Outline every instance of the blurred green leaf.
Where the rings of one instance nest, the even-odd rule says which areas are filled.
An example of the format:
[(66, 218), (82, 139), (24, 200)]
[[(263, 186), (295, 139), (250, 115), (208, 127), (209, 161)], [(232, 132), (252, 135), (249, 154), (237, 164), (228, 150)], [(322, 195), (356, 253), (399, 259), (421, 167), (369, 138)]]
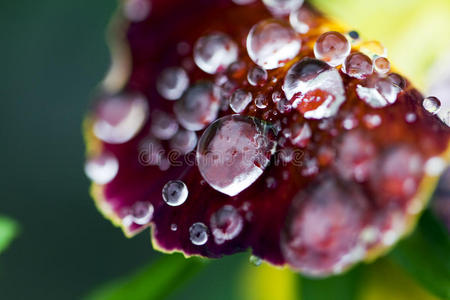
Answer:
[(15, 236), (17, 235), (18, 231), (18, 224), (14, 221), (11, 219), (6, 217), (0, 216), (0, 253), (6, 249), (10, 244)]
[(159, 300), (163, 299), (197, 273), (206, 263), (199, 258), (191, 258), (187, 259), (177, 253), (172, 255), (163, 255), (155, 262), (143, 268), (134, 275), (108, 283), (96, 290), (85, 298), (88, 300)]
[(399, 265), (418, 282), (425, 288), (438, 297), (445, 299), (450, 299), (450, 242), (448, 234), (440, 223), (435, 218), (430, 211), (426, 211), (422, 217), (416, 230), (411, 236), (399, 243), (397, 247), (389, 254), (389, 258), (394, 262)]
[(361, 272), (361, 266), (357, 266), (344, 274), (323, 279), (314, 279), (302, 277), (301, 280), (301, 299), (304, 300), (349, 300), (356, 299)]

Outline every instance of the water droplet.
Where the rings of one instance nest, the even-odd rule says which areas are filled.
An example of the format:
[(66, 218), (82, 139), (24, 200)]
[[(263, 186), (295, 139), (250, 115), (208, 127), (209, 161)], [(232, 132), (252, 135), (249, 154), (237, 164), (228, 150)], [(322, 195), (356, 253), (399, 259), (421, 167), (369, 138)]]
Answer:
[(358, 79), (362, 79), (373, 73), (373, 69), (372, 60), (367, 56), (359, 52), (355, 52), (347, 56), (347, 57), (343, 66), (342, 71), (346, 74), (350, 76)]
[(232, 63), (238, 59), (238, 48), (235, 42), (230, 37), (223, 33), (217, 32), (202, 37), (198, 39), (194, 46), (194, 60), (197, 66), (206, 73), (213, 74), (224, 71)]
[(142, 127), (148, 118), (148, 105), (146, 99), (140, 96), (132, 95), (117, 95), (101, 100), (96, 107), (95, 116), (93, 127), (94, 134), (100, 139), (108, 143), (115, 144), (125, 143), (134, 137)]
[(243, 225), (243, 218), (239, 213), (233, 206), (229, 205), (225, 205), (211, 216), (210, 224), (212, 233), (217, 244), (221, 244), (226, 241), (234, 239), (242, 231)]
[(188, 196), (188, 191), (187, 187), (183, 181), (177, 180), (173, 180), (168, 182), (167, 182), (163, 188), (162, 193), (163, 200), (169, 205), (172, 206), (178, 206), (184, 203), (186, 200)]
[(327, 64), (320, 60), (305, 58), (293, 65), (288, 71), (282, 88), (286, 96), (291, 102), (293, 107), (303, 113), (305, 118), (310, 119), (320, 119), (333, 116), (337, 113), (340, 106), (346, 99), (342, 78), (337, 70), (328, 66)]
[(321, 35), (317, 40), (314, 46), (314, 53), (316, 58), (325, 61), (330, 65), (334, 67), (342, 64), (351, 51), (351, 46), (349, 42), (345, 36), (338, 32), (334, 31), (330, 31)]
[(292, 126), (290, 139), (292, 144), (297, 146), (300, 147), (306, 147), (312, 135), (312, 132), (309, 125), (305, 122), (303, 125), (296, 123)]
[(145, 20), (148, 16), (151, 10), (151, 2), (146, 0), (127, 0), (129, 1), (125, 1), (123, 8), (125, 17), (129, 20), (133, 22), (139, 22)]
[(178, 228), (176, 224), (172, 223), (170, 227), (171, 231), (177, 231)]
[(117, 174), (119, 169), (119, 165), (118, 161), (115, 157), (110, 154), (103, 153), (98, 156), (93, 157), (89, 158), (85, 164), (85, 172), (89, 179), (96, 183), (101, 185), (106, 184), (113, 180)]
[(342, 121), (342, 125), (344, 129), (349, 130), (350, 130), (357, 127), (358, 124), (358, 120), (353, 116), (348, 116)]
[(268, 100), (264, 93), (261, 93), (256, 96), (254, 101), (257, 108), (262, 109), (266, 108), (268, 104)]
[(289, 101), (284, 97), (279, 101), (278, 100), (276, 107), (277, 105), (277, 110), (282, 114), (284, 114), (290, 112), (292, 107)]
[(428, 97), (423, 100), (423, 106), (425, 110), (432, 114), (436, 114), (439, 112), (441, 105), (441, 104), (438, 98), (434, 97), (430, 96), (432, 97)]
[(196, 147), (197, 141), (197, 136), (195, 132), (187, 130), (179, 130), (171, 140), (170, 143), (171, 148), (177, 151), (181, 152), (181, 154), (186, 154), (192, 151)]
[(219, 102), (214, 93), (214, 87), (212, 83), (208, 82), (202, 82), (196, 84), (189, 88), (183, 97), (174, 104), (174, 111), (180, 124), (186, 129), (194, 131), (200, 130), (207, 126), (211, 122), (216, 119), (219, 108)]
[(200, 172), (202, 176), (210, 186), (219, 191), (233, 197), (248, 187), (259, 178), (270, 161), (270, 158), (275, 151), (276, 144), (273, 130), (264, 122), (254, 118), (237, 115), (228, 115), (217, 120), (208, 127), (204, 132), (199, 141), (197, 149), (197, 161)]
[(295, 31), (301, 34), (306, 34), (312, 28), (316, 26), (316, 18), (312, 12), (309, 9), (302, 7), (299, 9), (291, 12), (289, 18), (290, 23), (292, 27), (293, 27)]
[(365, 125), (370, 129), (376, 128), (377, 127), (381, 125), (382, 121), (381, 117), (377, 114), (368, 114), (363, 117), (363, 118)]
[(263, 86), (266, 81), (267, 81), (268, 75), (267, 71), (264, 69), (258, 66), (254, 66), (256, 67), (251, 68), (248, 73), (247, 75), (247, 79), (249, 83), (253, 86)]
[(389, 72), (390, 70), (390, 63), (388, 59), (384, 57), (377, 57), (374, 61), (374, 67), (377, 73), (381, 74), (385, 74)]
[(415, 122), (417, 119), (417, 115), (415, 113), (411, 112), (409, 113), (407, 113), (405, 117), (406, 122), (411, 123)]
[(249, 258), (249, 262), (253, 265), (257, 267), (261, 265), (262, 263), (262, 259), (254, 255), (251, 255)]
[(252, 100), (252, 96), (251, 92), (244, 91), (243, 89), (237, 89), (232, 95), (230, 101), (230, 106), (233, 111), (237, 113), (240, 113), (244, 111), (248, 105)]
[(185, 70), (179, 67), (172, 67), (166, 69), (162, 71), (157, 80), (156, 86), (157, 90), (161, 96), (168, 100), (176, 100), (180, 98), (189, 85), (189, 79), (187, 74)]
[(263, 0), (263, 2), (271, 12), (277, 15), (286, 15), (293, 11), (297, 10), (298, 9), (302, 6), (304, 1), (302, 0)]
[(358, 84), (356, 90), (358, 96), (365, 102), (369, 105), (374, 108), (379, 108), (387, 106), (396, 102), (398, 93), (402, 90), (398, 86), (394, 85), (389, 78), (378, 78), (374, 77), (366, 83), (367, 87)]
[(208, 240), (208, 229), (206, 225), (200, 222), (197, 222), (190, 226), (189, 231), (190, 238), (191, 242), (195, 245), (204, 245)]
[(299, 52), (301, 48), (301, 41), (297, 36), (294, 30), (286, 23), (280, 20), (268, 19), (258, 23), (252, 27), (247, 37), (247, 42), (246, 42), (248, 54), (254, 63), (267, 70), (274, 69), (282, 66), (287, 62), (293, 59)]
[(167, 140), (171, 138), (175, 135), (179, 128), (178, 124), (174, 118), (165, 113), (161, 111), (154, 111), (152, 114), (151, 126), (150, 129), (152, 134), (157, 138), (163, 140)]
[(132, 218), (133, 222), (139, 225), (144, 225), (148, 224), (151, 220), (153, 216), (154, 209), (152, 204), (148, 202), (136, 202), (133, 206), (131, 210), (132, 215), (133, 219)]
[(386, 57), (387, 55), (387, 51), (386, 49), (380, 42), (376, 41), (367, 41), (360, 44), (360, 46), (359, 51), (363, 53), (372, 58), (374, 58), (378, 56), (381, 57)]

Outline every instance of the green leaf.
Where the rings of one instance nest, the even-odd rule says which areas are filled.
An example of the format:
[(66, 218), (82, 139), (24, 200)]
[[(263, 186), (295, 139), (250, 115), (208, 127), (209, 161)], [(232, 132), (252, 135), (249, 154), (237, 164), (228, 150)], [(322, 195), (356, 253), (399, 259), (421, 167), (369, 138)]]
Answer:
[(200, 259), (196, 258), (185, 259), (182, 255), (176, 254), (172, 255), (164, 255), (155, 262), (143, 268), (134, 275), (108, 283), (96, 290), (84, 299), (91, 300), (159, 300), (163, 299), (197, 273), (206, 263)]
[(11, 219), (6, 217), (0, 216), (0, 253), (6, 249), (10, 244), (18, 232), (18, 224), (14, 221)]
[(314, 279), (302, 277), (301, 280), (301, 299), (304, 300), (349, 300), (356, 299), (362, 266), (358, 266), (339, 276), (334, 276), (323, 279)]
[(399, 243), (389, 256), (391, 260), (400, 266), (418, 282), (425, 288), (438, 297), (445, 299), (450, 299), (450, 242), (449, 237), (442, 225), (437, 221), (430, 211), (426, 211), (422, 217), (416, 230), (410, 237)]

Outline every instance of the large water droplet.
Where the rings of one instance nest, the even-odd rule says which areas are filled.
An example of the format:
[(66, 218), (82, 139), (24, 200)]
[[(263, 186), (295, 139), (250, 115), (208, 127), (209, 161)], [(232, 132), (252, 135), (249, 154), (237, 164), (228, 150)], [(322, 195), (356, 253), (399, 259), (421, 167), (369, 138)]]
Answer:
[(241, 89), (239, 89), (235, 91), (231, 97), (230, 104), (231, 109), (236, 113), (240, 113), (244, 111), (248, 105), (252, 100), (252, 96), (251, 92), (248, 92)]
[(197, 136), (195, 132), (186, 130), (179, 130), (175, 136), (171, 139), (170, 144), (171, 148), (174, 150), (178, 151), (182, 154), (186, 154), (192, 151), (195, 147), (197, 143)]
[(316, 18), (312, 12), (309, 9), (302, 7), (299, 9), (291, 12), (289, 18), (289, 20), (291, 25), (295, 30), (297, 32), (301, 34), (305, 34), (312, 28), (316, 26)]
[(110, 154), (103, 153), (98, 156), (92, 157), (88, 159), (85, 165), (85, 172), (88, 177), (94, 182), (98, 184), (106, 184), (113, 180), (118, 173), (119, 165), (118, 161), (115, 157)]
[(163, 188), (162, 193), (163, 200), (169, 205), (172, 206), (178, 206), (184, 203), (186, 200), (188, 196), (188, 191), (187, 187), (183, 181), (177, 180), (173, 180), (168, 182), (167, 182)]
[(374, 108), (378, 108), (387, 106), (396, 102), (398, 93), (401, 91), (401, 88), (396, 85), (388, 78), (383, 78), (373, 77), (368, 80), (364, 86), (358, 84), (356, 88), (357, 95), (365, 102), (369, 105)]
[(198, 39), (194, 46), (194, 60), (197, 66), (205, 72), (211, 74), (223, 71), (238, 58), (238, 47), (230, 37), (223, 33), (217, 32), (202, 37)]
[(230, 115), (221, 118), (210, 125), (205, 131), (199, 141), (197, 151), (197, 160), (200, 172), (208, 184), (215, 189), (230, 196), (236, 195), (248, 187), (261, 176), (275, 150), (276, 144), (273, 130), (264, 122), (254, 118), (237, 115)]
[(432, 114), (436, 114), (438, 113), (441, 106), (441, 104), (438, 98), (434, 97), (430, 96), (432, 97), (428, 97), (423, 100), (423, 106), (425, 110)]
[(248, 35), (246, 44), (248, 53), (250, 57), (256, 64), (265, 69), (274, 69), (282, 66), (287, 62), (293, 59), (299, 52), (301, 48), (301, 41), (297, 36), (294, 30), (287, 24), (281, 20), (269, 19), (260, 22), (253, 26)]
[(242, 230), (243, 226), (243, 218), (239, 213), (232, 205), (226, 205), (220, 209), (212, 215), (210, 221), (211, 229), (214, 239), (217, 244), (221, 244), (226, 241), (234, 239)]
[(340, 106), (346, 99), (342, 78), (337, 70), (328, 66), (327, 64), (320, 60), (305, 58), (293, 65), (288, 71), (282, 88), (288, 100), (292, 101), (292, 107), (303, 113), (305, 118), (312, 119), (320, 119), (333, 116), (337, 113)]
[(152, 134), (157, 138), (162, 140), (166, 140), (172, 138), (178, 130), (178, 124), (174, 118), (165, 113), (161, 111), (154, 111), (152, 114), (151, 126), (150, 129)]
[(168, 100), (175, 100), (180, 98), (189, 85), (189, 79), (187, 73), (182, 68), (178, 67), (172, 67), (164, 70), (163, 71), (158, 78), (157, 82), (156, 87), (158, 91), (161, 96)]
[(204, 245), (208, 240), (208, 229), (206, 225), (200, 222), (197, 222), (190, 226), (189, 231), (190, 238), (191, 242), (195, 245)]
[(342, 71), (346, 74), (350, 76), (358, 79), (362, 79), (373, 73), (373, 67), (372, 60), (367, 56), (359, 52), (355, 52), (347, 56), (347, 57), (343, 65)]
[(207, 82), (202, 82), (196, 84), (188, 89), (183, 98), (176, 102), (174, 106), (174, 111), (180, 124), (187, 129), (194, 131), (201, 130), (211, 122), (216, 119), (219, 108), (219, 102), (214, 93), (213, 83)]
[(304, 1), (302, 0), (263, 0), (263, 2), (271, 12), (277, 15), (286, 15), (293, 11), (299, 9), (302, 5)]
[(143, 97), (135, 95), (117, 95), (101, 100), (96, 107), (95, 116), (93, 127), (94, 134), (100, 139), (108, 143), (115, 144), (119, 144), (127, 142), (137, 134), (144, 124), (148, 117), (148, 107), (147, 102)]
[(339, 65), (343, 63), (345, 59), (349, 54), (351, 50), (351, 46), (350, 43), (345, 36), (338, 32), (333, 31), (329, 31), (321, 35), (317, 40), (314, 46), (314, 53), (316, 58), (326, 61), (329, 64), (334, 67)]

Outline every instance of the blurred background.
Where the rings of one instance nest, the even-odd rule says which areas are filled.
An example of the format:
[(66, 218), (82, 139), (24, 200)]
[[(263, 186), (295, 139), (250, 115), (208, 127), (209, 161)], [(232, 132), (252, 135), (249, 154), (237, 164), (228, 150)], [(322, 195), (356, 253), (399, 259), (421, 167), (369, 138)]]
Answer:
[[(111, 226), (110, 222), (101, 217), (88, 194), (89, 183), (83, 174), (84, 148), (81, 132), (82, 119), (90, 101), (90, 95), (109, 67), (109, 54), (105, 40), (105, 29), (117, 3), (113, 0), (78, 0), (74, 1), (48, 0), (0, 1), (0, 51), (2, 60), (0, 77), (1, 115), (0, 121), (1, 161), (0, 215), (10, 216), (19, 223), (19, 234), (7, 251), (0, 255), (0, 299), (78, 299), (100, 284), (132, 272), (161, 256), (152, 250), (148, 232), (131, 239), (125, 238), (120, 230)], [(435, 19), (429, 9), (433, 2), (428, 2), (412, 16), (410, 10), (404, 10), (402, 15), (396, 14), (403, 10), (396, 1), (383, 1), (369, 8), (369, 1), (353, 1), (358, 8), (347, 18), (351, 25), (361, 24), (361, 32), (382, 41), (384, 35), (388, 50), (393, 48), (393, 58), (409, 76), (415, 76), (422, 87), (427, 86), (427, 77), (421, 76), (432, 64), (449, 44), (448, 33), (450, 14), (437, 6), (433, 13), (440, 12)], [(170, 295), (170, 299), (210, 299), (213, 290), (215, 299), (235, 299), (236, 290), (231, 287), (240, 279), (236, 276), (249, 255), (243, 254), (210, 263), (203, 272), (187, 285)], [(409, 66), (408, 62), (417, 58), (402, 56), (395, 39), (401, 33), (404, 44), (415, 42), (424, 46), (408, 53), (414, 56), (430, 46), (430, 54), (417, 66)], [(429, 41), (417, 40), (413, 32), (406, 35), (403, 30), (412, 17), (416, 18), (418, 28), (423, 31), (423, 22), (429, 21), (435, 31)], [(329, 9), (333, 9), (341, 20), (349, 11), (341, 8), (351, 6), (350, 0), (329, 2)], [(392, 28), (392, 22), (380, 22), (379, 28), (368, 22), (378, 15), (396, 19), (398, 26)], [(382, 5), (392, 5), (388, 10)], [(429, 36), (421, 32), (420, 37)]]

